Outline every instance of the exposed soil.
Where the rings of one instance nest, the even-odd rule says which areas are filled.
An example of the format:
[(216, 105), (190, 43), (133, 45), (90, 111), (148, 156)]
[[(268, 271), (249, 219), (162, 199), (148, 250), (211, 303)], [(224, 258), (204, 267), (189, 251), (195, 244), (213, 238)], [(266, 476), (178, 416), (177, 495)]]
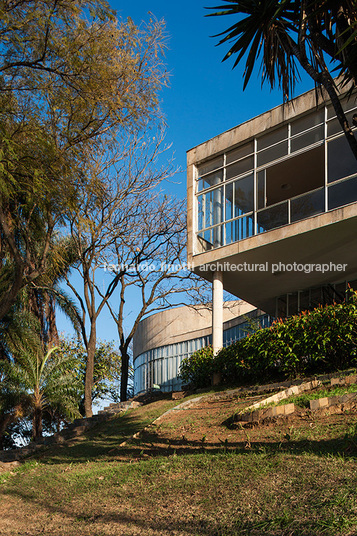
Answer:
[[(148, 424), (161, 413), (173, 407), (168, 402), (158, 402), (131, 411), (100, 425), (71, 446), (65, 444), (37, 454), (38, 461), (30, 460), (22, 473), (17, 465), (9, 466), (7, 464), (0, 466), (0, 536), (357, 536), (357, 408), (342, 406), (332, 411), (304, 411), (254, 424), (227, 423), (235, 412), (240, 411), (266, 396), (247, 397), (242, 399), (220, 399), (214, 397), (199, 400), (191, 409), (174, 409), (153, 424)], [(4, 465), (11, 471), (6, 476), (1, 473), (1, 468)]]
[(351, 435), (355, 432), (354, 428), (357, 424), (357, 409), (356, 404), (335, 406), (328, 409), (313, 411), (299, 409), (290, 415), (271, 418), (258, 423), (236, 423), (230, 424), (231, 417), (236, 413), (267, 396), (256, 396), (242, 399), (212, 400), (202, 400), (193, 407), (186, 409), (172, 411), (155, 423), (141, 432), (140, 437), (131, 441), (127, 453), (140, 450), (141, 456), (157, 455), (173, 448), (178, 453), (200, 451), (207, 449), (215, 450), (248, 449), (266, 444), (279, 446), (283, 443), (293, 442), (297, 440), (306, 442), (319, 440), (326, 441), (337, 435), (339, 429), (351, 428)]

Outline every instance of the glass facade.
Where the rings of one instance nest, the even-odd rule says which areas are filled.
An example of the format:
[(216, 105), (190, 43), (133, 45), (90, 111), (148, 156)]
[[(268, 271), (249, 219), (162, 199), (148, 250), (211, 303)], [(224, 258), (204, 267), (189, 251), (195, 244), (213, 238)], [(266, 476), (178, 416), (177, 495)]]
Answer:
[(346, 292), (349, 287), (357, 291), (357, 280), (345, 281), (333, 284), (327, 284), (281, 295), (276, 298), (275, 318), (283, 318), (300, 313), (302, 311), (311, 310), (321, 305), (326, 305), (334, 303), (342, 303), (346, 298)]
[[(211, 335), (178, 343), (164, 346), (150, 350), (138, 356), (134, 361), (134, 395), (138, 394), (142, 392), (146, 392), (152, 389), (154, 385), (158, 385), (162, 391), (167, 392), (175, 391), (181, 389), (181, 381), (178, 377), (180, 366), (183, 359), (189, 356), (195, 351), (212, 343)], [(227, 346), (247, 335), (253, 329), (259, 325), (262, 327), (268, 327), (273, 319), (264, 313), (255, 319), (243, 322), (235, 326), (224, 331), (224, 346)]]
[[(230, 148), (223, 154), (196, 166), (196, 200), (197, 204), (196, 235), (196, 253), (227, 245), (264, 232), (320, 214), (357, 201), (357, 164), (334, 113), (332, 106), (324, 106), (319, 109), (315, 109), (289, 123), (256, 137), (235, 148)], [(342, 102), (349, 121), (357, 109), (355, 97)]]

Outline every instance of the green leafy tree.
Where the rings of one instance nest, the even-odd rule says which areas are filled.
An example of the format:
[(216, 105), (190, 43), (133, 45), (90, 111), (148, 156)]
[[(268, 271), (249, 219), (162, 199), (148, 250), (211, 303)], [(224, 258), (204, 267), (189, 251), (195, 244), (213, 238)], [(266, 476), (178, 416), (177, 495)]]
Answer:
[(32, 438), (36, 440), (42, 438), (44, 411), (55, 410), (68, 418), (80, 416), (78, 408), (76, 395), (79, 385), (79, 380), (72, 368), (70, 359), (60, 353), (55, 353), (56, 347), (52, 348), (45, 355), (41, 351), (40, 345), (37, 352), (23, 348), (17, 350), (16, 361), (1, 361), (0, 370), (2, 385), (2, 392), (7, 393), (4, 397), (5, 403), (12, 402), (16, 409), (15, 418), (30, 414), (32, 418)]
[[(354, 88), (357, 81), (357, 11), (356, 2), (351, 0), (222, 0), (227, 3), (209, 9), (220, 10), (208, 16), (230, 15), (235, 18), (235, 22), (226, 30), (219, 34), (221, 38), (218, 44), (230, 43), (230, 47), (222, 61), (236, 55), (234, 66), (245, 60), (245, 70), (243, 88), (247, 86), (256, 65), (261, 63), (262, 83), (267, 82), (272, 89), (277, 85), (282, 89), (284, 100), (289, 99), (299, 78), (299, 65), (314, 81), (316, 86), (323, 87), (331, 100), (341, 127), (354, 154), (357, 159), (357, 140), (342, 107), (339, 97), (340, 92), (348, 81)], [(337, 83), (332, 75), (337, 73), (340, 77)]]
[[(94, 367), (92, 397), (92, 404), (104, 399), (111, 399), (117, 402), (118, 396), (118, 387), (120, 382), (121, 370), (121, 355), (116, 351), (114, 342), (97, 341), (94, 359)], [(80, 410), (84, 415), (84, 391), (87, 361), (87, 351), (85, 347), (77, 338), (62, 338), (57, 351), (71, 363), (71, 367), (79, 381), (76, 397)]]
[(146, 26), (136, 27), (131, 20), (120, 23), (106, 1), (22, 0), (17, 2), (5, 1), (0, 3), (0, 293), (0, 319), (9, 311), (21, 289), (46, 272), (48, 255), (54, 230), (64, 227), (66, 211), (78, 203), (79, 192), (86, 187), (85, 163), (88, 156), (96, 151), (101, 154), (114, 144), (118, 132), (137, 128), (147, 121), (150, 116), (158, 113), (157, 91), (165, 81), (165, 70), (162, 65), (163, 23), (152, 21)]
[(71, 298), (60, 285), (68, 275), (72, 267), (78, 259), (75, 253), (74, 245), (70, 237), (53, 237), (51, 243), (46, 262), (47, 268), (45, 272), (24, 289), (20, 295), (22, 299), (21, 303), (23, 308), (33, 314), (39, 323), (40, 329), (39, 333), (43, 347), (48, 349), (59, 344), (59, 336), (56, 321), (56, 309), (59, 309), (69, 320), (77, 333), (81, 330), (77, 320), (78, 312)]

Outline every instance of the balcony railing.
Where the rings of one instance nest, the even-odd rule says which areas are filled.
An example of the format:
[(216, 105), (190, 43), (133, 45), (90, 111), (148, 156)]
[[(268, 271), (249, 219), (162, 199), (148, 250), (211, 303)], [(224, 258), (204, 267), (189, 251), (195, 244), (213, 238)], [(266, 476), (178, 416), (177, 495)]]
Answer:
[[(357, 173), (355, 175), (313, 190), (261, 209), (200, 230), (197, 234), (199, 252), (205, 251), (226, 245), (275, 229), (310, 218), (331, 210), (357, 202)], [(216, 209), (218, 214), (223, 214), (222, 207), (217, 205)], [(217, 222), (218, 216), (212, 219)]]

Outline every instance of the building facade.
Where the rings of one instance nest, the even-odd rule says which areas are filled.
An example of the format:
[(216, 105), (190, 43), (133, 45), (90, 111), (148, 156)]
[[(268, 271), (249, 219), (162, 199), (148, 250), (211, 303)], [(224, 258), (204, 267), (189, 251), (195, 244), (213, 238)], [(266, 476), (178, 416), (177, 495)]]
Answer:
[[(274, 316), (286, 316), (342, 296), (348, 284), (356, 285), (357, 275), (357, 163), (347, 142), (331, 105), (323, 96), (311, 91), (285, 104), (273, 109), (188, 151), (188, 262), (194, 272), (213, 282), (214, 304), (217, 310), (213, 328), (218, 334), (218, 342), (213, 344), (217, 350), (222, 344), (222, 331), (220, 317), (222, 288)], [(346, 97), (341, 101), (350, 124), (357, 111), (356, 96)]]
[[(159, 386), (162, 391), (167, 392), (180, 390), (182, 384), (178, 377), (181, 361), (195, 351), (212, 343), (212, 310), (203, 306), (190, 307), (190, 306), (171, 309), (154, 314), (141, 321), (137, 331), (134, 336), (133, 360), (134, 372), (134, 395), (149, 391), (155, 386)], [(224, 347), (247, 335), (257, 321), (264, 327), (270, 325), (271, 320), (269, 316), (242, 301), (226, 302), (223, 309), (224, 323)]]
[[(213, 310), (182, 308), (161, 312), (142, 321), (134, 340), (134, 373), (135, 393), (147, 391), (156, 384), (164, 391), (177, 390), (182, 386), (177, 376), (182, 359), (212, 341), (214, 352), (245, 335), (249, 326), (247, 316), (260, 317), (262, 326), (268, 326), (273, 317), (284, 317), (324, 304), (343, 300), (348, 284), (357, 289), (357, 163), (342, 131), (333, 108), (324, 94), (311, 91), (229, 130), (188, 151), (187, 156), (187, 186), (188, 264), (193, 271), (213, 283)], [(350, 124), (357, 111), (356, 94), (341, 100)], [(242, 299), (227, 307), (223, 305), (223, 289)]]

